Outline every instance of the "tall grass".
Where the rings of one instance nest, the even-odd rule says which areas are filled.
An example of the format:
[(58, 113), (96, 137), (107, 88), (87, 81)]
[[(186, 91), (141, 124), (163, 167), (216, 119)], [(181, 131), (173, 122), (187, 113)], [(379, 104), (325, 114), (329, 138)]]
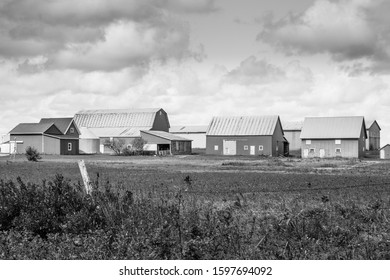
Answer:
[(16, 181), (0, 182), (0, 259), (7, 259), (390, 259), (390, 243), (388, 215), (389, 202), (379, 195), (361, 203), (355, 199), (336, 200), (330, 194), (312, 198), (300, 195), (236, 193), (205, 195), (193, 194), (189, 191), (194, 183), (187, 175), (180, 186), (162, 187), (145, 190), (134, 189), (124, 184), (115, 187), (108, 181), (103, 184), (97, 179), (92, 196), (84, 194), (81, 184), (73, 184), (57, 174), (53, 181), (36, 184), (27, 184), (20, 179)]

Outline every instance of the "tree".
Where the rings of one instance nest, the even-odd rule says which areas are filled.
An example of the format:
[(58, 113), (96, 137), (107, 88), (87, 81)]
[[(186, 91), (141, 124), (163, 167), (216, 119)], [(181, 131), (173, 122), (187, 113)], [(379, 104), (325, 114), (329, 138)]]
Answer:
[(25, 152), (26, 157), (28, 160), (29, 161), (37, 162), (37, 161), (42, 158), (41, 157), (38, 151), (33, 147), (28, 146), (26, 149), (26, 154)]
[(142, 138), (135, 138), (132, 142), (132, 149), (137, 152), (142, 152), (144, 149), (144, 145), (147, 144), (147, 141)]
[(123, 150), (124, 150), (125, 146), (125, 141), (121, 139), (113, 139), (112, 141), (108, 140), (103, 144), (113, 150), (116, 155), (121, 155)]

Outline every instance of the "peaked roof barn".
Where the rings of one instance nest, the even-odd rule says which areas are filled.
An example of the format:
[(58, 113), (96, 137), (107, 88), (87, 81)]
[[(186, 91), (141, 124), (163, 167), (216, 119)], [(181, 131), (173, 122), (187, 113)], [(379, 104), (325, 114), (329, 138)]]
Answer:
[(65, 135), (70, 126), (73, 120), (72, 116), (67, 118), (43, 118), (40, 120), (40, 124), (52, 124), (54, 123), (59, 130)]

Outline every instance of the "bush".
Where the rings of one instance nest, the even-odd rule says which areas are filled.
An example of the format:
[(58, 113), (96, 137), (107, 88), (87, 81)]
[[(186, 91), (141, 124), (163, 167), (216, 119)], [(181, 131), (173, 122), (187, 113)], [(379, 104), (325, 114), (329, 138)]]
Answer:
[(25, 152), (26, 157), (28, 160), (29, 161), (37, 162), (37, 161), (42, 158), (41, 157), (38, 151), (33, 147), (28, 146), (26, 149), (26, 154)]

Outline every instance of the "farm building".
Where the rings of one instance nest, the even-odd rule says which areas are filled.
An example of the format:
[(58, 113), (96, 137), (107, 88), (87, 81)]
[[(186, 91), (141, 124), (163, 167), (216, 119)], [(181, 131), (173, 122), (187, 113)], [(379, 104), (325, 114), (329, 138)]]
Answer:
[(301, 150), (301, 141), (300, 137), (302, 129), (303, 123), (304, 122), (283, 122), (283, 126), (284, 136), (287, 140), (289, 143), (289, 148), (290, 154), (295, 152), (300, 154)]
[(170, 126), (167, 114), (162, 108), (151, 109), (147, 108), (145, 109), (130, 109), (108, 110), (87, 110), (81, 111), (75, 114), (74, 119), (76, 124), (82, 132), (80, 136), (82, 140), (82, 150), (88, 152), (88, 153), (96, 151), (96, 140), (99, 139), (99, 147), (98, 151), (101, 153), (114, 153), (106, 144), (115, 141), (122, 141), (127, 146), (131, 145), (133, 140), (141, 137), (140, 130), (146, 131), (151, 130), (168, 132)]
[(78, 154), (78, 148), (79, 140), (77, 131), (74, 133), (66, 135), (52, 122), (42, 123), (24, 123), (18, 124), (15, 128), (10, 131), (10, 139), (17, 142), (16, 149), (16, 153), (24, 153), (27, 146), (34, 147), (40, 153), (45, 154), (68, 155), (74, 155)]
[(366, 150), (367, 150), (374, 151), (372, 150), (376, 151), (380, 149), (380, 133), (381, 129), (379, 125), (376, 120), (374, 121), (368, 121), (367, 124), (367, 131)]
[(95, 154), (100, 153), (100, 139), (92, 132), (88, 128), (84, 127), (80, 127), (79, 147), (79, 153), (82, 154)]
[(390, 144), (388, 144), (386, 145), (380, 149), (380, 159), (390, 159)]
[(5, 135), (2, 135), (0, 141), (0, 155), (7, 155), (9, 154), (11, 149), (10, 136), (9, 134)]
[(155, 131), (149, 130), (151, 131), (141, 131), (141, 136), (147, 143), (144, 148), (145, 150), (152, 151), (156, 152), (156, 154), (169, 154), (173, 155), (182, 154), (191, 154), (192, 150), (191, 144), (192, 140), (188, 139), (163, 131)]
[(360, 116), (352, 116), (350, 117), (311, 117), (305, 118), (301, 134), (302, 152), (302, 158), (318, 157), (323, 158), (341, 157), (352, 158), (356, 158), (363, 157), (365, 153), (365, 141), (367, 137), (364, 117)]
[(237, 116), (235, 117), (214, 117), (211, 121), (206, 134), (206, 154), (223, 155), (259, 155), (274, 156), (285, 155), (285, 152), (288, 152), (288, 142), (283, 135), (283, 131), (279, 116)]
[(179, 136), (192, 140), (192, 148), (205, 149), (206, 147), (206, 137), (207, 125), (198, 125), (196, 126), (174, 126), (169, 129), (169, 133)]

